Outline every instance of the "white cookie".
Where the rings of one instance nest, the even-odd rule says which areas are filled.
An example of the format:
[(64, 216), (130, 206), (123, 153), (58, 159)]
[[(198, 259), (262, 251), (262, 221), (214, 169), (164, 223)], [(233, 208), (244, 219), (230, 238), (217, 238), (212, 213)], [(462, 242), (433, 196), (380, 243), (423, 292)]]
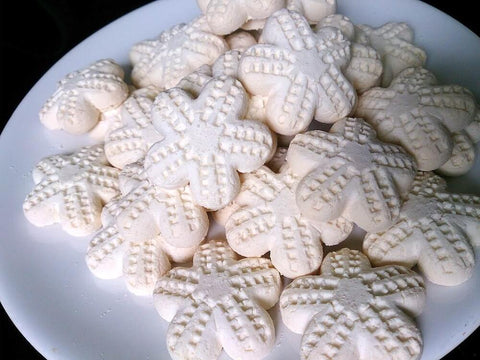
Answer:
[(83, 134), (95, 127), (100, 120), (103, 113), (119, 106), (128, 97), (129, 91), (127, 84), (123, 80), (124, 73), (122, 68), (111, 59), (102, 59), (81, 70), (70, 73), (58, 83), (57, 89), (41, 108), (39, 115), (40, 121), (48, 128), (54, 130), (61, 129), (73, 134)]
[(355, 27), (348, 17), (340, 14), (334, 14), (324, 18), (316, 24), (317, 31), (326, 26), (338, 28), (351, 43), (351, 59), (343, 72), (359, 94), (374, 86), (379, 86), (383, 72), (383, 66), (380, 55), (373, 47), (359, 43), (355, 41)]
[(276, 12), (268, 18), (258, 44), (247, 49), (240, 60), (238, 76), (250, 94), (267, 97), (266, 107), (267, 123), (272, 130), (283, 135), (293, 135), (306, 129), (314, 118), (319, 122), (332, 123), (349, 114), (352, 110), (356, 101), (356, 92), (340, 70), (347, 64), (350, 58), (350, 43), (343, 36), (339, 30), (330, 27), (322, 28), (318, 34), (313, 33), (306, 19), (298, 13), (283, 9)]
[(166, 190), (152, 184), (145, 178), (142, 163), (135, 163), (126, 166), (121, 175), (121, 185), (122, 195), (113, 200), (106, 205), (102, 214), (103, 229), (91, 240), (86, 257), (87, 265), (94, 275), (100, 278), (109, 279), (124, 276), (129, 290), (136, 295), (151, 295), (157, 279), (171, 268), (170, 261), (177, 262), (189, 261), (207, 233), (209, 224), (207, 215), (204, 209), (193, 204), (188, 186), (177, 190)]
[(326, 17), (335, 13), (337, 7), (336, 0), (287, 0), (287, 9), (298, 12), (304, 16), (310, 23), (316, 23), (322, 19)]
[(176, 87), (178, 87), (186, 91), (191, 94), (194, 98), (198, 97), (205, 84), (212, 79), (212, 66), (204, 64), (200, 67), (180, 80)]
[(154, 99), (158, 92), (154, 87), (148, 87), (134, 91), (128, 99), (122, 104), (120, 116), (123, 126), (108, 133), (105, 138), (105, 153), (110, 163), (114, 166), (121, 169), (126, 165), (137, 161), (143, 159), (150, 146), (162, 139), (162, 135), (157, 132), (153, 126), (150, 114)]
[(414, 44), (414, 34), (413, 30), (408, 24), (401, 22), (389, 22), (377, 28), (373, 28), (367, 25), (358, 25), (356, 30), (357, 41), (371, 46), (378, 51), (382, 59), (384, 69), (381, 86), (386, 87), (390, 84), (391, 80), (408, 67), (421, 67), (425, 65), (427, 57), (426, 52)]
[(262, 168), (252, 173), (245, 179), (242, 190), (235, 200), (238, 207), (229, 217), (225, 225), (226, 236), (229, 244), (236, 252), (243, 256), (261, 256), (270, 251), (270, 257), (275, 268), (284, 276), (292, 278), (311, 273), (319, 268), (323, 256), (322, 241), (329, 245), (337, 244), (347, 238), (353, 227), (352, 223), (342, 218), (325, 223), (304, 216), (296, 205), (295, 192), (300, 178), (290, 171), (288, 167), (284, 167), (279, 175), (264, 167)]
[(398, 264), (410, 267), (417, 265), (429, 280), (437, 284), (451, 286), (460, 284), (470, 278), (475, 264), (474, 252), (472, 246), (480, 244), (480, 196), (448, 193), (446, 182), (440, 177), (430, 172), (419, 172), (415, 180), (414, 185), (408, 196), (407, 201), (403, 204), (399, 219), (393, 226), (384, 232), (367, 234), (363, 246), (364, 251), (373, 263), (378, 265), (391, 264)]
[(281, 285), (280, 276), (267, 258), (249, 258), (238, 260), (236, 255), (224, 241), (210, 241), (202, 245), (193, 259), (193, 268), (176, 267), (158, 280), (154, 295), (154, 303), (159, 314), (170, 323), (167, 333), (167, 347), (173, 359), (183, 359), (210, 360), (218, 358), (223, 348), (228, 355), (234, 359), (261, 359), (270, 352), (275, 342), (275, 331), (273, 322), (266, 310), (274, 306), (280, 297)]
[(287, 155), (287, 160), (291, 167), (302, 179), (297, 189), (297, 204), (304, 215), (323, 221), (327, 221), (343, 216), (367, 231), (381, 231), (390, 227), (399, 215), (402, 196), (408, 192), (416, 172), (416, 162), (399, 146), (380, 142), (376, 137), (374, 129), (361, 119), (347, 118), (334, 124), (329, 133), (317, 130), (297, 135), (291, 143)]
[(176, 188), (190, 183), (194, 201), (207, 209), (216, 210), (228, 204), (238, 193), (240, 186), (237, 170), (242, 173), (252, 171), (263, 165), (273, 153), (274, 140), (270, 131), (266, 126), (256, 121), (242, 120), (246, 105), (247, 96), (240, 82), (231, 77), (213, 78), (207, 83), (198, 97), (194, 99), (181, 89), (173, 88), (158, 95), (155, 101), (152, 116), (155, 128), (166, 138), (153, 145), (148, 152), (145, 161), (145, 166), (148, 176), (153, 183), (166, 188)]
[(119, 170), (109, 166), (103, 150), (103, 144), (82, 148), (77, 152), (67, 155), (56, 155), (48, 157), (40, 161), (33, 170), (34, 189), (26, 197), (23, 204), (24, 215), (33, 225), (41, 227), (59, 223), (66, 232), (74, 236), (83, 236), (91, 234), (101, 227), (100, 215), (104, 204), (119, 194), (118, 181)]
[(161, 90), (167, 89), (177, 85), (182, 78), (205, 64), (210, 65), (215, 61), (218, 56), (228, 50), (228, 46), (223, 38), (211, 33), (204, 17), (197, 17), (192, 22), (175, 26), (164, 32), (156, 39), (143, 41), (134, 45), (130, 51), (130, 59), (133, 66), (131, 77), (134, 84), (138, 87), (154, 86)]
[(410, 316), (416, 316), (422, 312), (425, 300), (425, 289), (422, 277), (412, 271), (400, 266), (388, 266), (372, 268), (366, 256), (358, 251), (344, 248), (340, 251), (329, 253), (322, 264), (320, 276), (307, 276), (296, 279), (285, 288), (280, 299), (280, 308), (283, 322), (293, 332), (303, 334), (300, 351), (300, 357), (305, 360), (322, 359), (349, 360), (355, 359), (364, 360), (411, 360), (420, 358), (423, 345), (421, 333)]
[[(285, 5), (285, 0), (197, 0), (198, 5), (204, 14), (209, 25), (214, 33), (220, 35), (227, 35), (242, 27), (249, 22), (259, 20), (263, 20), (270, 16), (271, 14)], [(259, 27), (250, 25), (248, 28), (257, 28)]]
[(416, 159), (419, 170), (428, 171), (437, 169), (451, 157), (453, 146), (451, 133), (461, 131), (473, 121), (476, 111), (475, 99), (472, 93), (463, 87), (456, 85), (439, 85), (434, 75), (429, 71), (423, 68), (408, 68), (402, 72), (393, 80), (388, 88), (377, 87), (369, 90), (360, 96), (355, 113), (369, 122), (376, 130), (381, 140), (401, 145)]

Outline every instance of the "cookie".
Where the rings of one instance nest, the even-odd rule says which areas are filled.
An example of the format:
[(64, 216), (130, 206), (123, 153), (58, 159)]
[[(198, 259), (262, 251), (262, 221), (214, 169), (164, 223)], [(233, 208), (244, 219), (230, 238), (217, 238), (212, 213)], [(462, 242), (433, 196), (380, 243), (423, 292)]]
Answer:
[(419, 359), (422, 352), (423, 342), (421, 334), (411, 316), (416, 316), (422, 312), (425, 300), (425, 290), (422, 277), (407, 268), (395, 265), (372, 268), (366, 256), (358, 251), (345, 248), (328, 254), (323, 262), (320, 275), (306, 276), (296, 279), (285, 288), (280, 299), (280, 308), (283, 322), (293, 332), (302, 334), (300, 353), (301, 359), (332, 359), (341, 360), (364, 359), (393, 359), (398, 360)]
[(379, 137), (383, 141), (399, 144), (415, 157), (419, 170), (426, 171), (435, 170), (448, 161), (452, 154), (453, 145), (451, 134), (462, 130), (473, 121), (476, 111), (476, 104), (474, 96), (469, 90), (457, 85), (440, 85), (432, 72), (420, 67), (405, 69), (393, 80), (388, 88), (377, 87), (369, 90), (361, 95), (355, 112), (356, 116), (362, 117), (374, 127)]
[(347, 78), (357, 91), (357, 93), (362, 93), (371, 88), (380, 84), (383, 72), (383, 64), (379, 53), (372, 47), (368, 45), (356, 42), (355, 27), (349, 18), (340, 14), (334, 14), (321, 19), (316, 25), (316, 31), (320, 31), (322, 27), (334, 27), (339, 29), (342, 33), (351, 43), (351, 60), (345, 68), (344, 73)]
[(33, 225), (41, 227), (59, 223), (64, 231), (73, 236), (84, 236), (92, 234), (101, 227), (101, 213), (103, 205), (119, 194), (118, 179), (119, 171), (109, 165), (104, 153), (103, 144), (88, 147), (84, 147), (74, 153), (66, 155), (54, 155), (41, 160), (34, 169), (32, 174), (35, 185), (33, 189), (26, 197), (23, 204), (24, 215)]
[(119, 106), (128, 97), (129, 91), (127, 84), (123, 81), (124, 73), (123, 69), (111, 59), (102, 59), (81, 70), (71, 72), (58, 82), (57, 89), (54, 93), (44, 104), (39, 113), (40, 122), (49, 129), (54, 130), (60, 129), (72, 134), (81, 134), (86, 133), (95, 127), (100, 120), (102, 114)]
[(126, 165), (143, 159), (150, 146), (162, 139), (162, 135), (157, 132), (153, 126), (150, 114), (154, 99), (158, 92), (155, 88), (149, 87), (134, 91), (128, 99), (121, 105), (120, 119), (124, 125), (108, 133), (105, 138), (105, 153), (108, 160), (112, 165), (120, 169)]
[(166, 138), (150, 147), (145, 160), (145, 169), (150, 180), (161, 187), (170, 188), (180, 187), (189, 183), (195, 203), (211, 210), (216, 210), (225, 206), (237, 195), (240, 185), (237, 170), (243, 173), (252, 171), (263, 165), (273, 153), (274, 142), (270, 130), (264, 125), (256, 121), (242, 120), (246, 105), (247, 96), (240, 82), (231, 77), (213, 78), (206, 84), (198, 97), (194, 99), (182, 89), (174, 88), (159, 94), (155, 101), (152, 114), (154, 126)]
[(154, 303), (160, 316), (170, 322), (167, 332), (167, 347), (172, 359), (202, 359), (209, 360), (218, 358), (223, 348), (228, 355), (235, 359), (261, 359), (270, 352), (275, 342), (275, 331), (273, 322), (266, 310), (274, 306), (280, 297), (281, 285), (280, 276), (267, 258), (247, 258), (237, 261), (237, 256), (224, 241), (211, 240), (200, 246), (193, 259), (193, 266), (189, 268), (175, 267), (158, 280), (154, 295)]
[(363, 244), (364, 251), (375, 265), (398, 264), (409, 267), (417, 266), (429, 280), (437, 284), (449, 286), (457, 285), (469, 279), (472, 274), (475, 263), (474, 251), (472, 245), (478, 245), (480, 236), (480, 196), (448, 193), (445, 180), (430, 172), (419, 172), (415, 180), (414, 185), (402, 207), (400, 215), (396, 223), (384, 232), (367, 234)]
[(146, 178), (141, 163), (134, 163), (126, 166), (120, 175), (120, 186), (122, 195), (109, 202), (102, 212), (103, 229), (91, 240), (86, 257), (87, 265), (94, 275), (100, 278), (109, 279), (124, 276), (129, 290), (136, 295), (151, 295), (157, 279), (171, 268), (170, 262), (182, 262), (189, 261), (207, 233), (209, 225), (208, 216), (203, 208), (193, 204), (191, 194), (188, 187), (172, 190), (163, 189), (151, 184)]
[(243, 184), (242, 191), (235, 200), (237, 208), (228, 218), (225, 225), (225, 229), (227, 240), (232, 249), (242, 256), (261, 256), (270, 251), (270, 257), (273, 264), (280, 273), (288, 278), (292, 278), (311, 273), (319, 268), (323, 256), (322, 241), (329, 245), (337, 244), (347, 238), (353, 227), (352, 223), (342, 218), (323, 223), (311, 218), (306, 218), (297, 207), (295, 194), (300, 178), (285, 165), (281, 172), (277, 174), (264, 167), (248, 175)]
[(320, 130), (309, 131), (303, 134), (299, 134), (292, 140), (287, 155), (287, 160), (293, 171), (303, 178), (297, 187), (296, 200), (300, 210), (305, 215), (323, 222), (335, 219), (341, 216), (355, 223), (366, 231), (381, 231), (390, 227), (399, 215), (403, 195), (408, 192), (416, 172), (415, 160), (399, 146), (385, 143), (378, 140), (372, 127), (362, 119), (346, 118), (334, 124), (328, 133)]
[(205, 64), (210, 65), (215, 61), (218, 56), (228, 50), (228, 45), (222, 37), (212, 34), (204, 17), (197, 17), (189, 23), (177, 25), (164, 32), (156, 39), (143, 41), (136, 44), (130, 50), (130, 60), (133, 66), (131, 77), (135, 86), (140, 87), (153, 86), (163, 90), (176, 86), (181, 79)]
[(293, 135), (305, 130), (314, 118), (319, 122), (332, 123), (348, 115), (352, 110), (356, 101), (356, 91), (344, 76), (341, 69), (348, 64), (350, 57), (350, 44), (338, 29), (328, 27), (322, 28), (316, 35), (311, 29), (306, 19), (296, 12), (283, 9), (276, 12), (268, 18), (258, 44), (247, 49), (243, 54), (239, 65), (238, 76), (249, 93), (267, 98), (266, 105), (267, 123), (272, 130), (283, 135)]
[(377, 28), (373, 28), (367, 25), (356, 25), (356, 36), (357, 42), (371, 46), (378, 51), (382, 59), (384, 69), (383, 73), (381, 87), (387, 87), (395, 76), (404, 70), (410, 67), (421, 67), (425, 65), (427, 57), (426, 51), (414, 44), (414, 31), (407, 23), (401, 22), (389, 22)]
[[(262, 21), (281, 8), (285, 6), (285, 0), (197, 0), (198, 5), (205, 17), (208, 24), (214, 33), (220, 35), (227, 35), (242, 27), (249, 22), (254, 21)], [(247, 28), (257, 28), (259, 27), (251, 24)]]

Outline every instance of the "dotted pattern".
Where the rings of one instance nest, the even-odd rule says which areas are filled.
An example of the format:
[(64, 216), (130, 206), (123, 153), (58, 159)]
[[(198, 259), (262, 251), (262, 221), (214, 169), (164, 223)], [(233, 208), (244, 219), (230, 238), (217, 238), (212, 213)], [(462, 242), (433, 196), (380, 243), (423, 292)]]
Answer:
[[(350, 359), (354, 356), (359, 358), (359, 353), (367, 353), (374, 357), (389, 359), (415, 359), (420, 357), (422, 346), (421, 334), (414, 324), (401, 309), (407, 309), (412, 315), (421, 311), (424, 301), (425, 291), (422, 277), (412, 271), (400, 266), (388, 266), (377, 268), (371, 268), (366, 256), (355, 250), (343, 249), (328, 254), (322, 267), (321, 275), (303, 277), (295, 280), (286, 287), (280, 298), (280, 307), (283, 321), (291, 330), (303, 334), (300, 352), (302, 359)], [(362, 293), (361, 299), (354, 297)]]
[(414, 185), (402, 207), (399, 218), (393, 226), (384, 232), (376, 233), (368, 233), (363, 244), (364, 250), (374, 264), (396, 263), (408, 266), (418, 265), (422, 272), (433, 282), (443, 285), (456, 285), (467, 280), (471, 275), (475, 262), (474, 253), (472, 245), (476, 245), (480, 230), (478, 223), (480, 219), (480, 197), (472, 195), (448, 194), (444, 180), (430, 172), (419, 172), (415, 180)]
[(274, 344), (275, 334), (273, 323), (265, 309), (272, 307), (277, 302), (280, 292), (281, 284), (279, 275), (268, 259), (260, 258), (250, 258), (237, 261), (235, 253), (222, 241), (212, 240), (200, 246), (193, 260), (193, 267), (189, 268), (176, 267), (159, 279), (154, 295), (154, 302), (160, 315), (171, 322), (167, 334), (167, 346), (173, 359), (210, 359), (218, 357), (222, 348), (233, 358), (253, 359), (265, 356)]

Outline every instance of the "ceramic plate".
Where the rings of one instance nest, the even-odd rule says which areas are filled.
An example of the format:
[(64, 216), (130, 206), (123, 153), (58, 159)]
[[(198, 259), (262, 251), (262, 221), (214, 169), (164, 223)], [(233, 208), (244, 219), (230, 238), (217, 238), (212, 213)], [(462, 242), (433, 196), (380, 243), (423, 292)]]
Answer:
[[(165, 345), (166, 322), (157, 315), (150, 298), (135, 297), (126, 290), (123, 280), (97, 280), (89, 271), (83, 258), (90, 238), (74, 238), (67, 235), (57, 227), (37, 228), (27, 223), (22, 212), (22, 201), (32, 187), (31, 169), (42, 157), (72, 150), (92, 142), (88, 137), (78, 137), (47, 130), (38, 121), (38, 110), (56, 87), (56, 82), (69, 72), (83, 67), (101, 58), (111, 57), (124, 66), (128, 73), (128, 51), (134, 43), (154, 36), (177, 23), (188, 21), (199, 13), (194, 0), (165, 0), (151, 3), (119, 19), (93, 35), (73, 49), (50, 69), (32, 89), (17, 108), (4, 130), (0, 139), (1, 193), (1, 207), (0, 226), (2, 230), (0, 258), (0, 299), (5, 309), (21, 332), (44, 357), (52, 359), (167, 359), (168, 355)], [(456, 83), (471, 89), (480, 100), (480, 39), (457, 21), (424, 3), (414, 0), (338, 0), (338, 12), (349, 16), (354, 22), (378, 26), (388, 21), (407, 21), (416, 31), (416, 43), (426, 50), (429, 56), (427, 66), (444, 83)], [(427, 284), (427, 299), (426, 310), (417, 320), (424, 337), (423, 359), (438, 359), (455, 347), (480, 325), (480, 266), (476, 266), (474, 276), (463, 285), (449, 288)], [(297, 359), (300, 338), (283, 327), (278, 316), (278, 309), (271, 310), (277, 324), (277, 344), (268, 359)], [(479, 160), (469, 174), (449, 182), (454, 190), (480, 194), (480, 165)]]

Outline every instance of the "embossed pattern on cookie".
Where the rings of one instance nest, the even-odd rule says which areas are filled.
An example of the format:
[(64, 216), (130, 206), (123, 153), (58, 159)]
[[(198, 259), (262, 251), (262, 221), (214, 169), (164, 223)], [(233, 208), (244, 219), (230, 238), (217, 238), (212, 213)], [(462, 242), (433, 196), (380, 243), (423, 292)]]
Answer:
[(317, 32), (323, 27), (328, 26), (338, 28), (351, 43), (351, 58), (343, 73), (352, 84), (359, 94), (374, 86), (379, 86), (383, 72), (383, 66), (380, 55), (374, 48), (368, 45), (356, 42), (355, 37), (355, 26), (348, 17), (340, 14), (334, 14), (321, 19), (315, 26)]
[(287, 5), (286, 7), (288, 10), (295, 11), (301, 14), (311, 23), (316, 23), (322, 19), (326, 17), (335, 13), (337, 8), (336, 0), (287, 0)]
[(218, 358), (223, 348), (228, 355), (235, 359), (261, 359), (271, 351), (275, 341), (275, 331), (273, 322), (266, 310), (274, 306), (277, 302), (280, 295), (281, 285), (280, 276), (267, 258), (247, 258), (237, 261), (237, 256), (224, 241), (212, 240), (201, 246), (194, 256), (192, 268), (176, 267), (158, 280), (154, 295), (154, 303), (159, 314), (170, 323), (167, 333), (167, 347), (173, 359), (194, 359), (209, 360)]
[(357, 25), (356, 33), (357, 41), (365, 45), (369, 45), (378, 51), (381, 56), (384, 70), (382, 78), (382, 86), (387, 87), (395, 76), (404, 70), (410, 67), (421, 67), (425, 65), (427, 57), (426, 52), (422, 49), (414, 44), (414, 34), (413, 30), (407, 23), (399, 22), (389, 22), (377, 28), (373, 28), (367, 25)]
[(242, 191), (235, 200), (238, 209), (230, 215), (225, 225), (226, 235), (228, 241), (233, 250), (243, 256), (261, 256), (270, 251), (270, 257), (275, 268), (286, 277), (293, 278), (311, 273), (319, 268), (323, 256), (322, 241), (330, 245), (337, 244), (347, 238), (353, 227), (352, 223), (342, 218), (326, 222), (315, 221), (302, 215), (296, 204), (295, 195), (296, 188), (300, 179), (285, 166), (279, 174), (274, 173), (265, 166), (247, 176), (244, 182)]
[(437, 169), (451, 157), (453, 146), (450, 133), (460, 131), (466, 127), (473, 121), (476, 111), (476, 105), (474, 96), (469, 90), (457, 85), (439, 85), (434, 75), (427, 69), (419, 68), (409, 68), (400, 73), (392, 82), (388, 88), (373, 88), (361, 95), (355, 112), (356, 116), (362, 117), (366, 120), (375, 128), (380, 139), (389, 142), (399, 144), (415, 157), (419, 170), (428, 171)]
[(152, 114), (154, 125), (159, 132), (164, 135), (165, 139), (153, 145), (148, 152), (145, 161), (145, 167), (149, 178), (156, 184), (163, 187), (173, 188), (190, 184), (194, 201), (208, 209), (216, 210), (228, 204), (238, 193), (240, 186), (237, 170), (242, 173), (252, 171), (263, 165), (272, 156), (274, 143), (270, 129), (257, 121), (242, 120), (246, 105), (247, 96), (239, 81), (231, 77), (213, 78), (206, 84), (198, 98), (193, 99), (184, 91), (174, 88), (159, 94), (155, 101)]
[(349, 360), (354, 359), (385, 359), (406, 360), (419, 359), (422, 352), (423, 342), (420, 331), (410, 317), (421, 313), (425, 300), (425, 290), (422, 277), (410, 270), (401, 266), (388, 266), (372, 268), (366, 256), (358, 251), (344, 248), (340, 251), (329, 253), (322, 264), (320, 275), (300, 277), (288, 285), (282, 293), (280, 300), (280, 308), (284, 324), (295, 333), (303, 334), (300, 351), (301, 358), (306, 360), (323, 359)]
[(103, 144), (85, 147), (72, 154), (66, 155), (54, 155), (41, 160), (36, 166), (33, 171), (34, 188), (26, 197), (23, 204), (23, 210), (26, 217), (33, 225), (41, 227), (59, 223), (64, 231), (74, 236), (83, 236), (91, 234), (101, 227), (101, 221), (100, 217), (103, 205), (119, 194), (118, 181), (119, 170), (110, 166), (104, 154)]
[(134, 91), (130, 97), (122, 104), (122, 109), (120, 114), (123, 126), (107, 134), (105, 138), (105, 153), (110, 163), (114, 166), (121, 169), (126, 165), (137, 161), (144, 158), (147, 151), (152, 144), (161, 140), (162, 136), (154, 129), (151, 119), (151, 110), (154, 99), (158, 92), (154, 87), (148, 87)]
[(321, 221), (328, 221), (342, 216), (355, 223), (366, 231), (378, 231), (388, 229), (399, 215), (401, 203), (401, 196), (407, 194), (416, 172), (416, 162), (399, 146), (380, 142), (371, 126), (361, 119), (347, 118), (334, 124), (329, 133), (317, 130), (297, 135), (291, 143), (287, 155), (287, 160), (291, 167), (302, 179), (297, 188), (297, 203), (301, 212), (310, 218), (315, 218)]
[(102, 213), (103, 229), (91, 240), (86, 258), (87, 263), (93, 274), (100, 278), (110, 279), (124, 275), (129, 291), (139, 295), (147, 295), (152, 293), (156, 280), (170, 269), (170, 261), (177, 262), (189, 261), (208, 231), (209, 222), (207, 214), (203, 208), (193, 203), (191, 193), (188, 187), (171, 190), (162, 189), (152, 184), (147, 180), (141, 163), (132, 163), (124, 168), (120, 175), (120, 184), (122, 195), (109, 202)]
[(130, 49), (130, 59), (133, 66), (131, 77), (134, 84), (138, 87), (154, 86), (161, 90), (167, 89), (177, 85), (182, 78), (205, 64), (211, 65), (219, 55), (228, 50), (228, 46), (223, 38), (211, 33), (204, 17), (198, 17), (187, 24), (177, 25), (164, 32), (156, 39), (143, 41), (136, 44)]
[(61, 129), (73, 134), (83, 134), (95, 127), (99, 121), (102, 113), (117, 107), (128, 97), (129, 91), (127, 84), (123, 80), (124, 73), (122, 68), (111, 59), (102, 59), (83, 69), (69, 73), (66, 77), (59, 81), (56, 91), (44, 104), (39, 113), (40, 122), (48, 128), (54, 130)]
[(242, 56), (239, 67), (239, 77), (249, 93), (267, 97), (266, 110), (269, 128), (282, 135), (293, 135), (306, 129), (314, 118), (318, 121), (328, 123), (337, 121), (350, 113), (356, 101), (356, 93), (353, 87), (344, 76), (341, 70), (350, 61), (350, 42), (345, 39), (340, 30), (332, 28), (323, 28), (315, 35), (304, 17), (298, 13), (282, 9), (268, 18), (258, 44), (247, 49)]
[(213, 33), (220, 35), (226, 35), (231, 33), (240, 28), (250, 21), (263, 20), (268, 17), (274, 12), (285, 6), (285, 0), (197, 0), (198, 6), (202, 11)]
[(437, 284), (451, 286), (460, 284), (470, 278), (475, 264), (475, 258), (472, 246), (480, 246), (480, 196), (448, 193), (445, 181), (440, 177), (430, 172), (419, 172), (406, 201), (403, 206), (398, 220), (393, 226), (384, 232), (367, 234), (363, 246), (364, 251), (373, 263), (379, 265), (395, 263), (410, 267), (417, 265), (429, 280)]

